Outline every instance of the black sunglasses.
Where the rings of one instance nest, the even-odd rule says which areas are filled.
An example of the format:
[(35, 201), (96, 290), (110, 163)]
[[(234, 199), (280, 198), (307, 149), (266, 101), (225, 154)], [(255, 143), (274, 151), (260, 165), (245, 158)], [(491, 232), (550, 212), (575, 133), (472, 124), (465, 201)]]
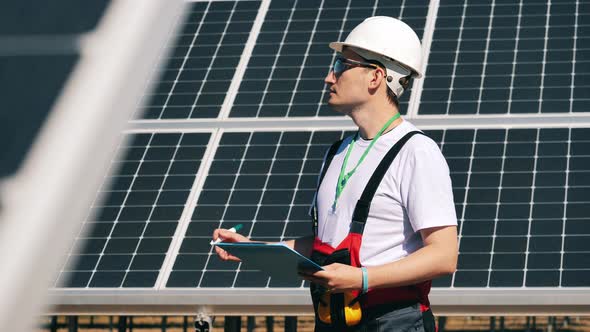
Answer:
[(382, 68), (378, 65), (373, 63), (363, 61), (359, 61), (346, 58), (342, 56), (337, 56), (332, 68), (335, 75), (338, 76), (347, 70), (353, 67), (357, 67), (378, 68)]

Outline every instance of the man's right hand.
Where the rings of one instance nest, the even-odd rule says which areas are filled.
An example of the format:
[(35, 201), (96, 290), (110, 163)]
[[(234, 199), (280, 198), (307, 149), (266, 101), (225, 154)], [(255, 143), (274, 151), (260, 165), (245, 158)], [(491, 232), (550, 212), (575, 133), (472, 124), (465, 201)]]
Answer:
[[(215, 241), (219, 238), (221, 238), (223, 242), (250, 242), (250, 239), (240, 234), (230, 231), (226, 229), (216, 229), (213, 234), (213, 241)], [(217, 254), (222, 260), (227, 261), (233, 261), (240, 262), (241, 260), (237, 257), (230, 254), (226, 251), (222, 249), (215, 245), (215, 250)]]

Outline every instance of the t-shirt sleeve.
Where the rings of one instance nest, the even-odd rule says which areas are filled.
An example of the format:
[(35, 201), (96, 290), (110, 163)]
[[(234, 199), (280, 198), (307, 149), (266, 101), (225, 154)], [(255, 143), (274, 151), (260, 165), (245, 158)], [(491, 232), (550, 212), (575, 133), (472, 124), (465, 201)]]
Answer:
[(419, 137), (416, 143), (425, 143), (423, 144), (409, 144), (404, 149), (408, 148), (400, 166), (400, 189), (402, 201), (414, 231), (434, 227), (452, 225), (457, 225), (457, 220), (454, 203), (449, 169), (445, 159), (437, 145), (427, 137)]

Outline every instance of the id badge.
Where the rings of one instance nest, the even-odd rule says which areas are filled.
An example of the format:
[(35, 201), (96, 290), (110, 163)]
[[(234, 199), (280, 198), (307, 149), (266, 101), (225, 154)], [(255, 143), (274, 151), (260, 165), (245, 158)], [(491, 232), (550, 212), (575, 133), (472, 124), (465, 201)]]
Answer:
[(332, 209), (330, 209), (327, 214), (324, 227), (324, 238), (326, 243), (332, 243), (334, 239), (335, 234), (337, 230), (338, 224), (338, 214)]

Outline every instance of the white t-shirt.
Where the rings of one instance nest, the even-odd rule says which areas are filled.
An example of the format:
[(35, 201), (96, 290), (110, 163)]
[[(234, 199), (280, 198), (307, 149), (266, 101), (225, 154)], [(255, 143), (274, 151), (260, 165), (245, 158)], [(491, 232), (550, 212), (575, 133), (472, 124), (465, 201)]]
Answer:
[[(365, 266), (374, 266), (396, 261), (421, 248), (423, 244), (418, 230), (427, 228), (457, 224), (448, 165), (439, 148), (433, 140), (422, 135), (414, 135), (405, 145), (394, 160), (378, 188), (372, 202), (368, 218), (364, 230), (360, 252), (360, 263)], [(337, 181), (349, 144), (353, 137), (347, 137), (332, 160), (320, 187), (317, 198), (318, 214), (318, 238), (336, 248), (347, 235), (355, 206), (375, 169), (392, 146), (407, 133), (418, 129), (406, 120), (399, 125), (380, 137), (344, 188), (337, 202), (335, 213), (331, 213), (335, 195)], [(358, 138), (347, 163), (346, 173), (353, 169), (371, 141)]]

